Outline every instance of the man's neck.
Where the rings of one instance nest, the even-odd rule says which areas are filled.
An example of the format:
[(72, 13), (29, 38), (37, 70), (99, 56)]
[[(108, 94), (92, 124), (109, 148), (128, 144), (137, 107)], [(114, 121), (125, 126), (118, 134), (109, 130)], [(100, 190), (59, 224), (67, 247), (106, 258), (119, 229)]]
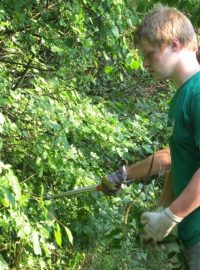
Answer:
[(171, 79), (173, 81), (177, 88), (180, 88), (182, 84), (183, 84), (190, 78), (199, 71), (200, 71), (200, 66), (196, 58), (196, 56), (195, 52), (187, 51), (183, 50), (185, 51), (180, 52), (180, 57), (176, 67), (174, 71), (174, 74)]

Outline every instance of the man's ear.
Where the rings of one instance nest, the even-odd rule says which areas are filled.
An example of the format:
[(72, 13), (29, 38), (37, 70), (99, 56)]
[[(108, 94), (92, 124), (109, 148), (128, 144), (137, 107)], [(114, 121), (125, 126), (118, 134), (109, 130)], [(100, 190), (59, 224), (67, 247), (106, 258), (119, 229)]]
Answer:
[(198, 45), (198, 51), (196, 52), (196, 56), (199, 63), (200, 65), (200, 45)]
[(174, 39), (172, 42), (171, 46), (173, 51), (176, 51), (180, 50), (182, 46), (181, 45), (178, 39)]

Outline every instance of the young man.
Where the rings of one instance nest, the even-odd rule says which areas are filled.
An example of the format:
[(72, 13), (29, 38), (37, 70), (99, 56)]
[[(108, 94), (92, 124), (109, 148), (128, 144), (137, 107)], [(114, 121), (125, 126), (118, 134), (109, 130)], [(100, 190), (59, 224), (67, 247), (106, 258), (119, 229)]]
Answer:
[(177, 90), (171, 102), (168, 121), (172, 131), (169, 141), (169, 148), (157, 152), (154, 156), (153, 165), (151, 164), (152, 156), (146, 159), (130, 166), (124, 167), (120, 170), (107, 176), (107, 179), (114, 185), (112, 190), (105, 187), (105, 192), (115, 192), (125, 180), (136, 178), (145, 177), (150, 167), (152, 165), (151, 175), (163, 173), (163, 171), (170, 171), (165, 184), (163, 194), (160, 203), (164, 208), (162, 212), (147, 212), (141, 215), (141, 222), (144, 226), (145, 237), (154, 241), (154, 242), (161, 241), (169, 234), (176, 225), (178, 225), (178, 234), (185, 248), (185, 254), (190, 270), (195, 270), (200, 269), (200, 67), (196, 57), (196, 53), (198, 48), (196, 35), (192, 25), (188, 18), (183, 14), (174, 8), (162, 6), (157, 6), (147, 15), (137, 29), (136, 34), (140, 50), (144, 57), (144, 66), (156, 80), (163, 80), (170, 79), (175, 85)]

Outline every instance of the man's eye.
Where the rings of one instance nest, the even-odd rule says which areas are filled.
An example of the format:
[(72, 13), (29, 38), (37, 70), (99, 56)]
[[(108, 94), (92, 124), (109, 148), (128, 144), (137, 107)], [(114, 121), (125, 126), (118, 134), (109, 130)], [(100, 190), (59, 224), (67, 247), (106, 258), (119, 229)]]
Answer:
[(153, 52), (149, 52), (143, 53), (142, 58), (144, 59), (151, 60), (153, 57), (154, 56), (154, 52), (152, 51)]
[(150, 52), (146, 54), (147, 59), (148, 58), (151, 58), (153, 56), (153, 52)]

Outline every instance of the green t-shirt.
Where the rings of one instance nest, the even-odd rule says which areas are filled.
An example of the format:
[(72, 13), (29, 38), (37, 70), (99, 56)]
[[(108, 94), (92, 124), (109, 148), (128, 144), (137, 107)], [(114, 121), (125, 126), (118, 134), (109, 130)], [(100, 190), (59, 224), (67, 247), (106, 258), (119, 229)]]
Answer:
[[(200, 72), (198, 72), (183, 84), (177, 91), (172, 100), (170, 107), (168, 120), (172, 130), (172, 134), (169, 141), (172, 163), (172, 179), (173, 191), (175, 198), (177, 198), (189, 182), (194, 174), (200, 166), (200, 152), (199, 148), (200, 144)], [(200, 241), (200, 207), (199, 207), (184, 219), (178, 226), (178, 233), (180, 238), (185, 246), (188, 246), (197, 242)]]

